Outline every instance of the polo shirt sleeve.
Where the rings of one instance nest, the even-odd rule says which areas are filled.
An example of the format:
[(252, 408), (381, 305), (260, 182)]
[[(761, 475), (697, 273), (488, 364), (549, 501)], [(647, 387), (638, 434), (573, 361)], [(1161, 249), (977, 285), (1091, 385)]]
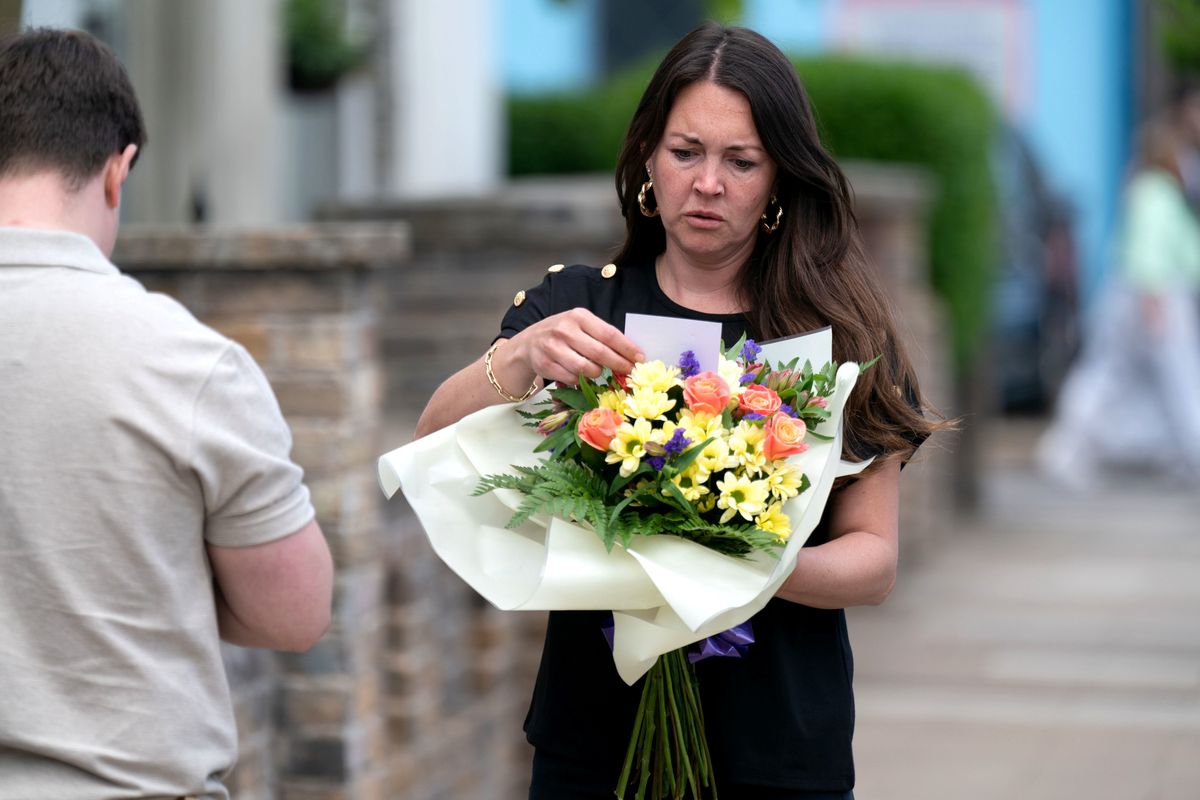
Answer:
[(240, 345), (229, 343), (197, 396), (193, 415), (190, 463), (202, 486), (206, 516), (205, 540), (217, 546), (247, 546), (272, 541), (296, 532), (315, 516), (301, 468), (289, 458), (293, 439), (273, 393), (260, 368)]

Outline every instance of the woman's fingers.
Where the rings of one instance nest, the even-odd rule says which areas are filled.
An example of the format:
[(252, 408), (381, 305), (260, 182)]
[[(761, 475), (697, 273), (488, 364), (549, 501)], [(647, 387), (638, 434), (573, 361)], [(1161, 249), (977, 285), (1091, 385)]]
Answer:
[(616, 373), (627, 374), (632, 370), (634, 364), (646, 359), (639, 346), (615, 327), (605, 322), (589, 312), (580, 309), (585, 315), (581, 320), (581, 330), (587, 337), (587, 341), (580, 353), (594, 362), (610, 368)]
[(530, 365), (541, 377), (563, 383), (576, 383), (580, 374), (596, 379), (605, 366), (619, 373), (628, 373), (636, 362), (644, 359), (639, 347), (620, 331), (585, 309), (574, 309), (546, 319), (525, 331), (532, 337), (530, 348)]

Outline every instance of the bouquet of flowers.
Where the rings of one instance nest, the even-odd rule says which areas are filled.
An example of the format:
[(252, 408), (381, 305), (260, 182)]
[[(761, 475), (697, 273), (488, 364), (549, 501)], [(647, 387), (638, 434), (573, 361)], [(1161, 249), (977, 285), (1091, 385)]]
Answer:
[[(831, 332), (827, 330), (764, 345), (743, 341), (721, 354), (701, 353), (709, 369), (698, 366), (695, 352), (661, 349), (677, 355), (638, 364), (627, 377), (605, 372), (597, 379), (543, 391), (523, 407), (492, 406), (380, 458), (380, 484), (389, 498), (402, 487), (439, 557), (499, 609), (611, 610), (613, 658), (619, 674), (630, 685), (647, 676), (617, 793), (633, 788), (637, 798), (697, 796), (712, 778), (692, 660), (705, 654), (741, 652), (750, 639), (743, 625), (771, 599), (793, 568), (798, 550), (819, 520), (834, 480), (866, 466), (841, 462), (841, 412), (861, 370), (856, 364), (831, 364)], [(699, 653), (685, 649), (700, 642)]]
[[(773, 367), (760, 359), (761, 347), (744, 338), (720, 357), (718, 371), (701, 372), (694, 351), (684, 351), (675, 365), (656, 360), (638, 363), (626, 377), (605, 369), (596, 381), (581, 376), (577, 387), (553, 387), (538, 411), (517, 411), (545, 438), (534, 450), (550, 454), (541, 464), (482, 478), (475, 495), (508, 488), (525, 496), (506, 525), (514, 529), (536, 514), (552, 515), (592, 527), (609, 552), (618, 543), (628, 549), (635, 536), (675, 535), (729, 556), (742, 558), (757, 550), (775, 558), (793, 531), (783, 503), (807, 491), (811, 481), (788, 457), (805, 452), (806, 437), (831, 438), (809, 430), (830, 419), (828, 399), (835, 389), (836, 367), (831, 361), (818, 370), (796, 358)], [(686, 789), (698, 798), (700, 787), (709, 787), (711, 770), (693, 662), (681, 648), (661, 656), (648, 673), (616, 794), (623, 798), (632, 776), (638, 778), (635, 798), (681, 797)]]

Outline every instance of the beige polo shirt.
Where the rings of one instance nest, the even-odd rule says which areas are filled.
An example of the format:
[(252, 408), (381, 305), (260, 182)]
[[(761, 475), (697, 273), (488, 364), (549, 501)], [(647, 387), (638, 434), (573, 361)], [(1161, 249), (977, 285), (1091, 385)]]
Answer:
[(220, 779), (235, 763), (236, 731), (219, 647), (210, 568), (203, 543), (238, 547), (275, 540), (301, 529), (314, 515), (301, 471), (289, 458), (291, 437), (268, 383), (244, 349), (196, 321), (181, 305), (120, 274), (88, 238), (69, 233), (0, 228), (0, 800), (178, 797), (227, 798)]

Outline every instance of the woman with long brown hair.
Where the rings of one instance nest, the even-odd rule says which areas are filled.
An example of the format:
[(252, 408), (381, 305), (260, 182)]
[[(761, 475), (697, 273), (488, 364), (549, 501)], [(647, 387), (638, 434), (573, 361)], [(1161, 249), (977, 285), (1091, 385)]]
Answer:
[[(697, 665), (715, 774), (722, 795), (729, 798), (848, 798), (855, 780), (850, 746), (853, 724), (852, 661), (842, 608), (883, 602), (896, 579), (900, 466), (933, 428), (923, 417), (917, 381), (896, 335), (892, 312), (859, 242), (848, 182), (820, 143), (809, 102), (792, 65), (775, 46), (753, 31), (708, 24), (681, 39), (659, 66), (637, 107), (619, 158), (616, 180), (628, 237), (611, 265), (552, 267), (540, 285), (517, 295), (489, 352), (439, 386), (418, 423), (418, 436), (439, 429), (488, 404), (518, 400), (546, 381), (574, 383), (580, 373), (596, 377), (603, 367), (626, 373), (643, 354), (620, 330), (628, 312), (720, 322), (727, 344), (744, 334), (762, 341), (832, 325), (836, 360), (880, 361), (861, 378), (845, 413), (847, 459), (877, 459), (858, 478), (834, 491), (822, 520), (775, 599), (752, 619), (756, 640), (743, 659), (711, 658)], [(525, 731), (536, 752), (530, 798), (611, 798), (628, 740), (641, 686), (628, 687), (618, 678), (602, 632), (603, 612), (553, 612)]]

